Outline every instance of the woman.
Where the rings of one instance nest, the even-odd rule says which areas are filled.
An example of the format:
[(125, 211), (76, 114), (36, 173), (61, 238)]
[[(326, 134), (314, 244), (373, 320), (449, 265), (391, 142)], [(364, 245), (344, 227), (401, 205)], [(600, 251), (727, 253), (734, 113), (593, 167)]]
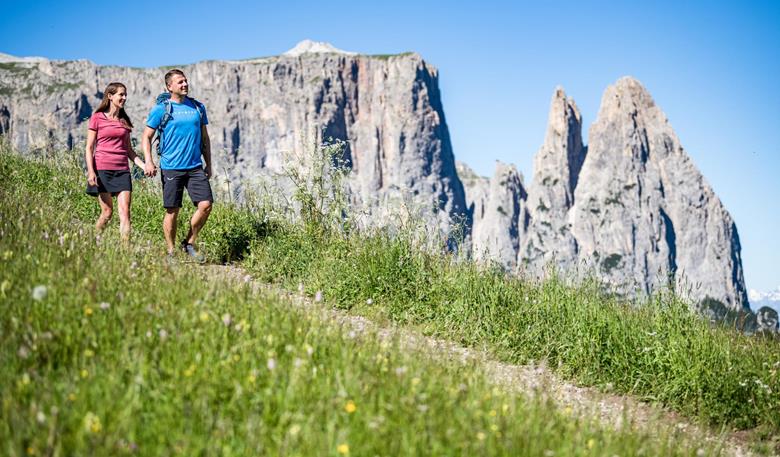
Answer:
[(138, 166), (144, 168), (144, 161), (135, 153), (130, 143), (130, 136), (133, 126), (124, 108), (127, 97), (126, 87), (121, 83), (113, 82), (106, 87), (102, 101), (91, 117), (89, 122), (85, 156), (88, 174), (87, 194), (98, 196), (101, 213), (96, 223), (96, 229), (101, 232), (113, 215), (113, 202), (112, 197), (116, 196), (119, 207), (120, 231), (123, 240), (128, 242), (130, 234), (130, 213), (132, 184), (128, 158)]

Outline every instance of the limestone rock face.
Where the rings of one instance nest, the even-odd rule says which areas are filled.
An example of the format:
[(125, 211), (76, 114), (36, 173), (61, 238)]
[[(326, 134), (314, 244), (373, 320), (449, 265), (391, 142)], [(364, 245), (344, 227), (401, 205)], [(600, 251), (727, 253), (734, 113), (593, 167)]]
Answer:
[(721, 301), (730, 309), (749, 309), (741, 264), (739, 239), (734, 222), (683, 149), (666, 117), (639, 82), (631, 78), (623, 78), (605, 91), (598, 117), (589, 132), (588, 153), (579, 175), (570, 216), (573, 234), (577, 241), (580, 259), (598, 268), (601, 276), (627, 293), (637, 289), (648, 292), (672, 280), (679, 290), (696, 299), (708, 297)]
[(496, 261), (504, 268), (508, 270), (516, 269), (517, 254), (525, 228), (523, 216), (527, 194), (522, 181), (522, 177), (515, 166), (497, 162), (494, 176), (490, 179), (487, 191), (482, 198), (479, 213), (474, 212), (472, 231), (472, 250), (475, 260), (483, 262), (489, 260)]
[[(300, 159), (315, 143), (330, 137), (347, 141), (344, 159), (351, 167), (350, 181), (353, 199), (373, 212), (390, 199), (402, 199), (419, 207), (418, 214), (443, 231), (449, 230), (452, 220), (465, 218), (466, 208), (462, 184), (458, 178), (438, 86), (438, 72), (415, 53), (375, 57), (336, 52), (318, 45), (315, 52), (305, 52), (311, 43), (288, 55), (242, 62), (207, 61), (181, 67), (190, 79), (192, 96), (206, 104), (216, 172), (235, 186), (250, 186), (257, 177), (280, 172), (285, 165)], [(80, 147), (86, 135), (86, 120), (100, 101), (104, 87), (111, 81), (122, 81), (128, 88), (127, 110), (136, 127), (133, 136), (138, 141), (148, 112), (163, 87), (164, 69), (144, 69), (95, 65), (86, 61), (0, 62), (0, 130), (20, 151), (55, 146)]]
[(552, 97), (547, 130), (544, 143), (536, 155), (534, 162), (534, 177), (528, 193), (527, 207), (529, 215), (528, 234), (524, 239), (519, 252), (521, 266), (529, 273), (539, 277), (551, 262), (564, 271), (572, 267), (577, 259), (577, 242), (573, 235), (568, 217), (568, 213), (574, 203), (574, 191), (577, 186), (579, 173), (587, 152), (582, 141), (582, 122), (581, 115), (574, 101), (559, 87), (555, 91)]

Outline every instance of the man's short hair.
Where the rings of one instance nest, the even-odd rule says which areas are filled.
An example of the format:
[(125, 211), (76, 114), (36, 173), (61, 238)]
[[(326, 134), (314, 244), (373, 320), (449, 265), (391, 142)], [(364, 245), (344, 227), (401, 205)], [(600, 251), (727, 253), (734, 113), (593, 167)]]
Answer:
[(179, 69), (170, 69), (165, 75), (164, 79), (166, 88), (169, 86), (171, 80), (174, 75), (178, 75), (182, 76), (186, 78), (186, 77), (183, 71)]

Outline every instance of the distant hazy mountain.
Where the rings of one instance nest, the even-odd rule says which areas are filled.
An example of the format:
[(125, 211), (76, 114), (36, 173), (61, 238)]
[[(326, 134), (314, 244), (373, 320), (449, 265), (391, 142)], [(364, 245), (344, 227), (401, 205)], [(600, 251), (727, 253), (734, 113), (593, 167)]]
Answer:
[(780, 285), (774, 291), (762, 292), (751, 289), (749, 291), (749, 299), (752, 310), (757, 310), (762, 307), (765, 306), (771, 307), (780, 313)]

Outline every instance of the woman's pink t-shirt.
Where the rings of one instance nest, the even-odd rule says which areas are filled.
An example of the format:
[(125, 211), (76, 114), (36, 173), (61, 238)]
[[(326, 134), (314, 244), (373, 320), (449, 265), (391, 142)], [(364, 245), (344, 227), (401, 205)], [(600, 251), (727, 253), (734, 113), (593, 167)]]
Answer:
[(128, 150), (130, 131), (132, 130), (119, 120), (112, 120), (107, 118), (103, 112), (96, 112), (90, 117), (88, 128), (96, 132), (95, 161), (96, 170), (129, 170), (128, 161), (129, 150)]

